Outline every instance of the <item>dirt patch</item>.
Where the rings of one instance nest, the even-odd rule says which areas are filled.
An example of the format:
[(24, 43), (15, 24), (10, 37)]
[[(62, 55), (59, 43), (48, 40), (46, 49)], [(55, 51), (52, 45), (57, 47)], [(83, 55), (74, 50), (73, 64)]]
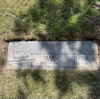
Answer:
[(7, 55), (8, 43), (4, 41), (0, 40), (0, 69), (2, 69), (6, 64), (7, 59)]

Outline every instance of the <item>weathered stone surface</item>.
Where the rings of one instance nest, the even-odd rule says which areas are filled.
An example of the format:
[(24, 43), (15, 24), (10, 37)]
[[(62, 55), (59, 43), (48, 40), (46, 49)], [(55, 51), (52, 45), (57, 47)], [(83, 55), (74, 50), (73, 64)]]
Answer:
[(9, 43), (8, 52), (8, 63), (7, 68), (12, 69), (45, 69), (49, 70), (56, 69), (71, 69), (94, 70), (99, 68), (98, 61), (98, 47), (96, 43), (89, 41), (50, 41), (44, 41), (40, 42), (36, 41), (30, 41), (24, 42), (26, 41), (23, 41), (19, 42), (13, 42)]

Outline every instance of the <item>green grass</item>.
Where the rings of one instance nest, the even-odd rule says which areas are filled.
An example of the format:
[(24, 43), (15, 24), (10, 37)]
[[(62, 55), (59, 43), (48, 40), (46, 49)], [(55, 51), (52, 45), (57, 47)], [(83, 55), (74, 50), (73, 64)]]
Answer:
[[(93, 21), (96, 20), (95, 16), (96, 16), (100, 17), (100, 9), (95, 9), (97, 8), (93, 7), (96, 1), (99, 1), (97, 0), (76, 0), (78, 1), (72, 0), (29, 0), (0, 0), (0, 39), (7, 40), (21, 39), (25, 39), (46, 40), (65, 40), (72, 39), (70, 40), (80, 39), (87, 36), (88, 37), (94, 37), (95, 34), (98, 29), (96, 27), (100, 26), (100, 25), (97, 24), (95, 25), (99, 20), (96, 22)], [(92, 22), (93, 24), (90, 23)]]
[(20, 20), (18, 17), (22, 14), (23, 14), (27, 13), (28, 9), (32, 7), (37, 4), (38, 0), (12, 0), (14, 1), (10, 0), (0, 0), (0, 39), (6, 39), (4, 40), (8, 39), (17, 38), (17, 37), (14, 31), (15, 25), (15, 20), (17, 20), (17, 18)]
[(32, 99), (33, 97), (39, 98), (43, 98), (50, 99), (48, 98), (62, 99), (60, 98), (67, 99), (99, 99), (100, 95), (100, 81), (99, 72), (88, 72), (70, 71), (48, 71), (40, 70), (42, 71), (36, 70), (38, 71), (19, 71), (11, 73), (1, 73), (0, 76), (0, 96), (3, 97), (14, 97), (23, 97), (26, 99)]

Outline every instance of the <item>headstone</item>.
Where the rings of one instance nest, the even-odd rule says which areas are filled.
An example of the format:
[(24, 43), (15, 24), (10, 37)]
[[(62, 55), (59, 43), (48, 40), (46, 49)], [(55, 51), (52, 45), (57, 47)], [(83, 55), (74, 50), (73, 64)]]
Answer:
[(8, 48), (8, 55), (7, 64), (7, 68), (12, 69), (44, 69), (48, 70), (61, 69), (73, 69), (90, 70), (94, 70), (99, 68), (98, 61), (98, 47), (96, 43), (89, 41), (21, 41), (17, 42), (10, 42)]

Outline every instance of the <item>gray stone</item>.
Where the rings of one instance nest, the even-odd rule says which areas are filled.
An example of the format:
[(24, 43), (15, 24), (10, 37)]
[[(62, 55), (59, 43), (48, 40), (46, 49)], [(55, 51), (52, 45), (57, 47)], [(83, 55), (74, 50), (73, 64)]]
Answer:
[(9, 43), (8, 49), (8, 53), (7, 68), (12, 69), (45, 69), (49, 70), (60, 69), (71, 69), (94, 70), (99, 68), (98, 61), (98, 47), (96, 43), (89, 41), (39, 41), (22, 41), (18, 42), (13, 42)]

